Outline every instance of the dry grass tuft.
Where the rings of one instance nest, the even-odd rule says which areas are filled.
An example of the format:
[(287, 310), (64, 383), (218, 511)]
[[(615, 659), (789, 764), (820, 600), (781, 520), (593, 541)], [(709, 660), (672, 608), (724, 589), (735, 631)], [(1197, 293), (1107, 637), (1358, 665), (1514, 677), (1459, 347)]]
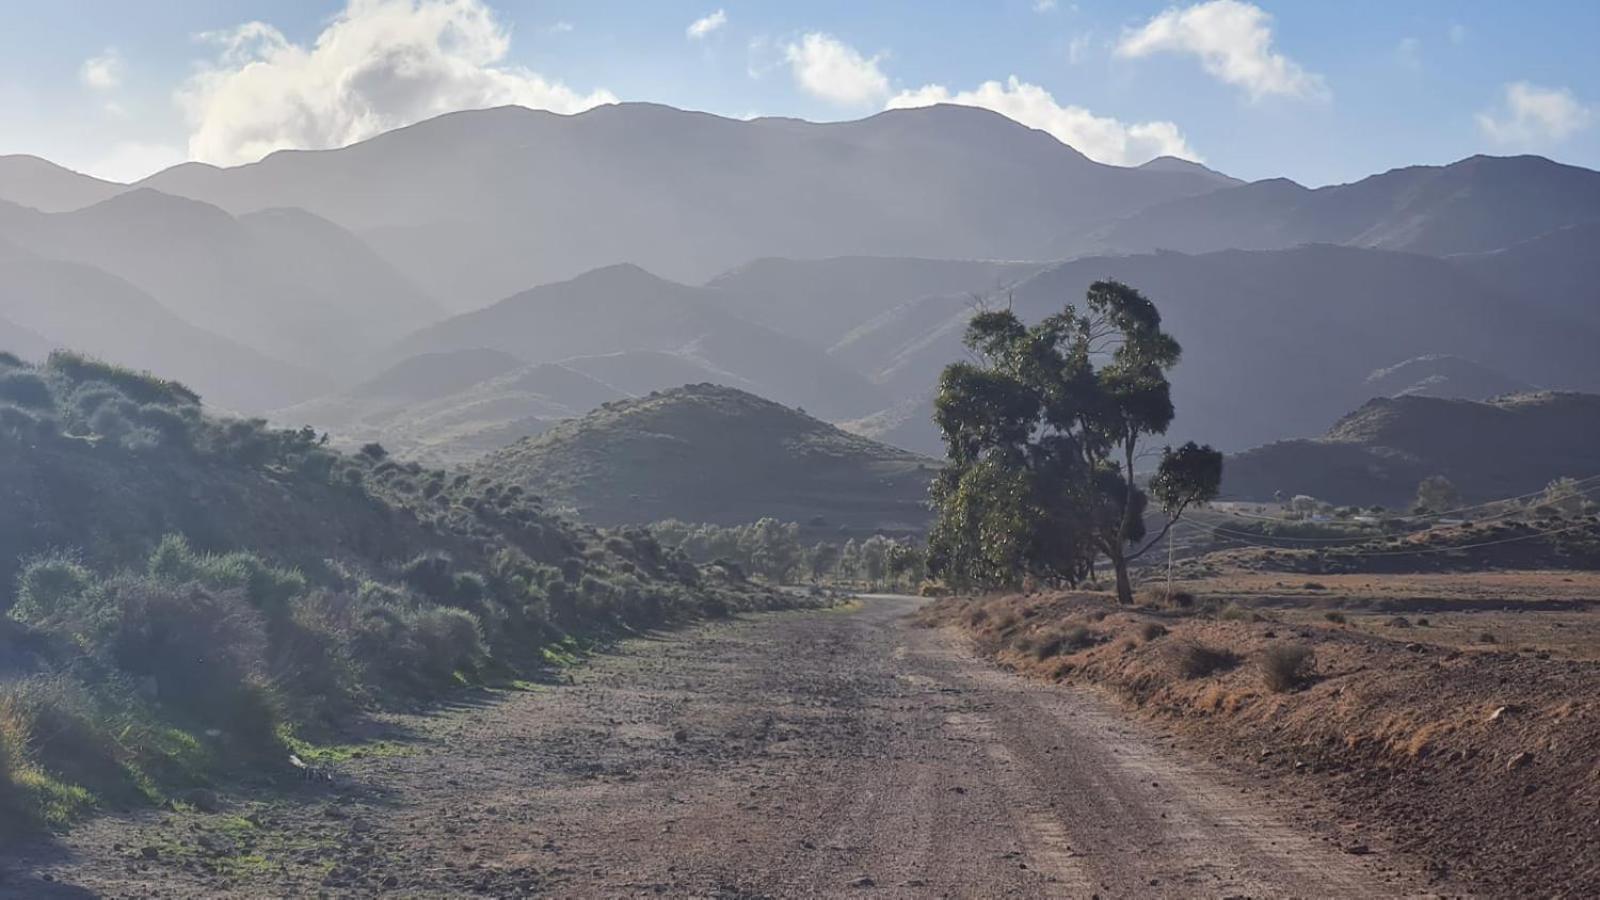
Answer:
[(1187, 679), (1201, 678), (1237, 667), (1240, 661), (1237, 654), (1225, 648), (1217, 648), (1190, 641), (1175, 644), (1171, 652), (1174, 665), (1179, 675)]
[(1301, 687), (1308, 681), (1314, 665), (1314, 653), (1308, 645), (1284, 643), (1268, 647), (1261, 653), (1260, 664), (1264, 681), (1268, 689), (1276, 693), (1287, 692)]

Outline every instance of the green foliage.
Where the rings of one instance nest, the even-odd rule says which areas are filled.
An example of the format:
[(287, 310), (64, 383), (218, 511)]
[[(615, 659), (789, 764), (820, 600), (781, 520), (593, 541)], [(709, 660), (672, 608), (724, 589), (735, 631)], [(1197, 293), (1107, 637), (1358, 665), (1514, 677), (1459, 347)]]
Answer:
[[(0, 824), (59, 824), (98, 798), (156, 799), (166, 786), (191, 785), (229, 766), (273, 765), (283, 759), (282, 735), (335, 729), (360, 712), (440, 696), (488, 670), (537, 664), (537, 649), (571, 637), (793, 602), (798, 598), (706, 573), (642, 528), (603, 534), (560, 519), (519, 488), (365, 454), (339, 455), (311, 429), (276, 430), (260, 420), (217, 420), (202, 414), (196, 397), (178, 384), (60, 353), (43, 367), (0, 358), (0, 375), (12, 392), (0, 404), (0, 583), (0, 652), (9, 681), (0, 681)], [(781, 542), (765, 555), (780, 562), (787, 549)], [(34, 673), (23, 692), (12, 672)]]
[(1464, 502), (1458, 489), (1450, 480), (1441, 475), (1435, 475), (1424, 479), (1419, 483), (1413, 511), (1419, 513), (1441, 513), (1459, 509)]
[[(1141, 438), (1164, 433), (1174, 417), (1167, 372), (1177, 363), (1181, 348), (1164, 330), (1154, 304), (1130, 287), (1108, 280), (1090, 285), (1082, 311), (1072, 306), (1029, 327), (1010, 311), (986, 311), (972, 317), (964, 340), (980, 361), (951, 364), (941, 376), (934, 417), (944, 437), (949, 463), (932, 488), (939, 517), (929, 537), (929, 563), (934, 572), (960, 588), (1016, 587), (1026, 579), (1073, 585), (1084, 579), (1101, 553), (1112, 561), (1122, 602), (1133, 600), (1126, 566), (1156, 542), (1130, 549), (1145, 538), (1143, 519), (1148, 496), (1132, 481)], [(1173, 522), (1191, 504), (1211, 499), (1220, 485), (1221, 454), (1193, 443), (1166, 452), (1149, 488)]]
[(19, 577), (16, 602), (11, 611), (13, 617), (25, 622), (44, 623), (68, 614), (85, 599), (96, 586), (96, 578), (72, 557), (60, 554), (52, 554), (34, 559), (26, 565)]
[(148, 561), (149, 575), (179, 583), (197, 582), (215, 590), (241, 589), (252, 606), (271, 615), (283, 614), (291, 600), (306, 590), (308, 581), (300, 571), (270, 566), (254, 554), (239, 551), (222, 554), (196, 553), (182, 535), (165, 535)]
[(713, 566), (736, 582), (750, 575), (781, 584), (808, 578), (814, 583), (837, 582), (859, 584), (864, 582), (875, 589), (914, 588), (926, 572), (924, 549), (911, 541), (875, 535), (863, 541), (851, 539), (843, 544), (824, 542), (805, 545), (799, 524), (768, 518), (743, 526), (692, 525), (674, 520), (655, 523), (649, 530), (656, 540), (680, 555), (660, 560), (663, 566), (691, 570), (689, 560)]
[(104, 362), (71, 352), (58, 350), (50, 354), (44, 366), (46, 372), (60, 376), (72, 383), (100, 382), (109, 385), (134, 402), (142, 404), (183, 405), (199, 405), (200, 396), (179, 383)]
[(32, 409), (47, 408), (53, 406), (54, 398), (44, 377), (30, 371), (18, 370), (0, 372), (0, 401), (7, 401), (18, 406)]

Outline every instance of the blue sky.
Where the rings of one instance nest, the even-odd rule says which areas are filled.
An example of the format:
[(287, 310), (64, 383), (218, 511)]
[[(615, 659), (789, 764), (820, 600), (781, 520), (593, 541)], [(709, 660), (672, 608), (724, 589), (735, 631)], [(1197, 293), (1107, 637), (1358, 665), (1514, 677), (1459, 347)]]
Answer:
[(655, 101), (732, 116), (785, 115), (817, 120), (856, 118), (886, 107), (948, 99), (994, 107), (1109, 162), (1136, 163), (1158, 152), (1179, 152), (1246, 179), (1284, 175), (1312, 185), (1347, 181), (1403, 164), (1446, 162), (1476, 153), (1536, 153), (1600, 169), (1600, 2), (1215, 1), (1189, 3), (1057, 1), (752, 3), (489, 0), (181, 0), (133, 4), (108, 0), (0, 0), (0, 153), (30, 152), (107, 177), (132, 178), (187, 157), (229, 164), (258, 157), (276, 146), (332, 146), (450, 108), (514, 101), (569, 111), (613, 99)]

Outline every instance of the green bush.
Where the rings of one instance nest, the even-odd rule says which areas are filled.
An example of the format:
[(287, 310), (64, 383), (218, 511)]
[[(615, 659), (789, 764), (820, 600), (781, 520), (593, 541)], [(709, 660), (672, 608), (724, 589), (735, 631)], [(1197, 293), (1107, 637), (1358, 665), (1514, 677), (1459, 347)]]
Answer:
[(171, 405), (199, 405), (200, 396), (180, 383), (104, 362), (71, 352), (58, 350), (50, 354), (45, 364), (45, 370), (59, 375), (73, 383), (78, 384), (94, 381), (102, 382), (113, 387), (122, 394), (138, 403), (157, 403)]
[(18, 578), (17, 601), (11, 612), (12, 616), (23, 622), (40, 625), (67, 618), (77, 618), (82, 604), (98, 586), (98, 581), (87, 569), (70, 556), (54, 554), (34, 559), (26, 564)]
[(117, 620), (106, 639), (104, 651), (121, 670), (150, 683), (160, 703), (201, 728), (220, 730), (236, 748), (254, 753), (275, 749), (278, 710), (265, 681), (268, 640), (264, 619), (239, 590), (215, 591), (196, 583), (181, 585), (156, 580), (126, 579), (107, 586), (114, 599)]
[(242, 589), (252, 605), (274, 616), (284, 614), (292, 599), (305, 591), (308, 585), (306, 578), (297, 570), (272, 567), (253, 554), (239, 551), (222, 554), (196, 553), (182, 535), (169, 534), (164, 537), (149, 559), (148, 570), (151, 575), (177, 583), (198, 582), (214, 589)]
[(0, 400), (8, 401), (22, 407), (37, 409), (54, 408), (54, 399), (46, 380), (34, 372), (24, 370), (0, 373)]
[(418, 652), (417, 663), (420, 669), (442, 683), (451, 679), (457, 671), (475, 668), (486, 655), (479, 621), (477, 617), (463, 610), (452, 608), (432, 608), (413, 613), (409, 622), (412, 640)]

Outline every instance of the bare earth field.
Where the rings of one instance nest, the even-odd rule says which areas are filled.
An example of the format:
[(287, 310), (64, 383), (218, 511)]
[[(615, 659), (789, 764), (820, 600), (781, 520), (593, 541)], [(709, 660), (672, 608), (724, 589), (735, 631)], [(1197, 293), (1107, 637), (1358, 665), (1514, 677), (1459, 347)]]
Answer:
[[(1176, 584), (1173, 599), (1155, 589), (1135, 608), (1119, 607), (1104, 595), (1087, 593), (942, 600), (919, 615), (930, 626), (953, 626), (1006, 668), (1047, 681), (1102, 688), (1234, 771), (1249, 774), (1422, 860), (1428, 873), (1479, 896), (1600, 897), (1600, 694), (1600, 582), (1593, 573), (1538, 571), (1482, 574), (1325, 575), (1243, 572)], [(1284, 682), (1284, 659), (1304, 659)]]
[(1455, 894), (1375, 830), (1333, 815), (1279, 783), (1211, 760), (1157, 724), (1133, 719), (1100, 693), (1015, 677), (974, 655), (955, 632), (914, 627), (906, 618), (922, 600), (871, 597), (854, 609), (767, 614), (634, 641), (571, 671), (571, 683), (490, 694), (460, 708), (392, 719), (392, 737), (333, 765), (333, 781), (228, 792), (219, 808), (102, 816), (57, 839), (4, 853), (0, 897), (374, 895), (796, 897), (1387, 897)]

